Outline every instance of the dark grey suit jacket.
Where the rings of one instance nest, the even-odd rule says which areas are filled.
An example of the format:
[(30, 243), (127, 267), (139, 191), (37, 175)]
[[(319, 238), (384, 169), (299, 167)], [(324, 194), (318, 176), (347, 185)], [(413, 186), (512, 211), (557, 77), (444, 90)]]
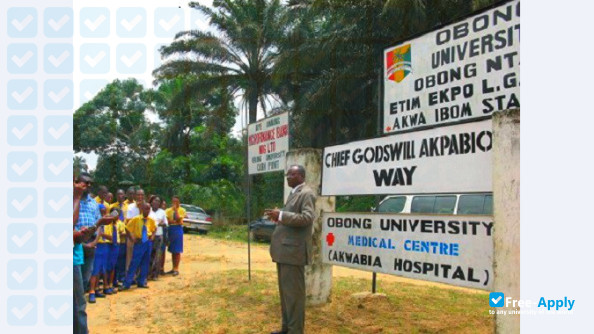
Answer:
[(294, 194), (290, 194), (282, 211), (282, 219), (278, 224), (274, 231), (271, 239), (270, 252), (273, 261), (277, 263), (296, 265), (306, 265), (311, 263), (312, 243), (312, 225), (315, 218), (315, 204), (316, 196), (312, 189), (306, 185), (302, 185)]

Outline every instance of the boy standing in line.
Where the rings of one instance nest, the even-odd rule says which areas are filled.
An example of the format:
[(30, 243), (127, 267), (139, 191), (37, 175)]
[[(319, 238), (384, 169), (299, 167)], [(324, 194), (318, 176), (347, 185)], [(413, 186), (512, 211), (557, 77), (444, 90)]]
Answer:
[(148, 288), (147, 283), (147, 279), (150, 261), (150, 256), (152, 245), (151, 241), (154, 236), (156, 229), (156, 222), (149, 216), (150, 212), (150, 205), (144, 202), (141, 206), (142, 214), (131, 219), (126, 226), (127, 234), (134, 245), (132, 259), (129, 267), (121, 291), (128, 290), (134, 278), (137, 268), (140, 267), (140, 274), (137, 281), (138, 288)]

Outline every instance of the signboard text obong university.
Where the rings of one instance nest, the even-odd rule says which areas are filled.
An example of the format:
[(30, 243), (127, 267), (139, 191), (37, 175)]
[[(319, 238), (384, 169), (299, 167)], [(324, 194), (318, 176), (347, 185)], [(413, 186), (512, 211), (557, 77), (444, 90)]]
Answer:
[(325, 263), (369, 271), (373, 271), (416, 279), (438, 282), (478, 289), (491, 290), (493, 279), (493, 221), (491, 216), (427, 215), (348, 213), (323, 213), (322, 256)]
[(445, 125), (449, 123), (489, 116), (496, 111), (520, 108), (520, 1), (512, 1), (423, 35), (419, 37), (384, 50), (384, 95), (383, 99), (384, 133), (395, 133), (422, 127)]
[(275, 171), (284, 171), (286, 163), (286, 155), (289, 149), (289, 136), (288, 113), (278, 114), (248, 125), (248, 171), (250, 175)]
[(411, 194), (418, 193), (469, 192), (492, 192), (492, 120), (488, 119), (482, 121), (460, 124), (360, 141), (325, 148), (323, 156), (322, 195), (326, 196), (335, 195)]

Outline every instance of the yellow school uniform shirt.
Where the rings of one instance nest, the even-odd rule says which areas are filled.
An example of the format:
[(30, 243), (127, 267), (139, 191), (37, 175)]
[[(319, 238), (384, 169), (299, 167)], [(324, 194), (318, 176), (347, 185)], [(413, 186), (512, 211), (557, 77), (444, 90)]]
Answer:
[[(136, 238), (138, 239), (142, 238), (142, 227), (144, 223), (143, 221), (144, 217), (142, 215), (138, 215), (130, 220), (126, 225), (126, 230), (130, 233)], [(157, 228), (155, 221), (150, 217), (146, 217), (147, 233), (148, 237), (152, 236), (155, 232)]]
[[(118, 220), (117, 223), (107, 225), (103, 226), (103, 234), (108, 234), (106, 235), (112, 236), (114, 226), (116, 228), (118, 232), (116, 234), (116, 243), (119, 243), (120, 239), (119, 233), (125, 233), (121, 231), (124, 229), (125, 231), (125, 226), (122, 222)], [(114, 242), (103, 237), (99, 237), (98, 243), (112, 243)]]
[(107, 207), (105, 208), (109, 208), (110, 205), (107, 201), (103, 201), (98, 195), (97, 197), (96, 195), (95, 200), (98, 204), (103, 204)]
[(122, 211), (123, 211), (124, 219), (124, 220), (128, 217), (126, 217), (128, 209), (128, 204), (126, 201), (122, 202), (122, 203), (121, 207), (120, 207), (120, 203), (116, 201), (108, 207), (110, 211), (114, 208), (121, 208)]
[[(165, 213), (168, 221), (169, 223), (169, 225), (177, 225), (177, 224), (174, 220), (173, 215), (174, 217), (174, 209), (175, 208), (171, 207), (167, 209), (166, 209)], [(186, 214), (186, 210), (182, 207), (180, 206), (178, 209), (178, 216), (182, 218), (181, 222), (183, 225), (183, 216), (184, 218)]]

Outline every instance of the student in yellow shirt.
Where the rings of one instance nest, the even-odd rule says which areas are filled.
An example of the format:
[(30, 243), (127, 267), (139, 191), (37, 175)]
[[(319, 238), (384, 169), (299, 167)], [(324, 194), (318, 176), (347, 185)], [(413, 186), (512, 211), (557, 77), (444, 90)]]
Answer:
[(102, 185), (100, 187), (99, 185), (97, 196), (95, 197), (95, 201), (99, 204), (104, 204), (106, 208), (109, 208), (110, 203), (106, 201), (107, 196), (109, 192), (106, 186)]
[[(97, 233), (97, 237), (93, 243), (96, 243), (95, 256), (93, 265), (93, 269), (89, 283), (89, 303), (95, 303), (97, 298), (104, 298), (107, 285), (107, 274), (106, 270), (109, 253), (109, 248), (113, 237), (105, 231), (114, 223), (101, 227)], [(103, 275), (103, 292), (105, 293), (96, 292), (97, 284), (99, 275)], [(104, 204), (99, 204), (99, 208), (102, 216), (105, 216), (106, 210)]]
[(149, 268), (152, 244), (151, 240), (153, 239), (157, 227), (155, 221), (149, 216), (150, 212), (150, 205), (147, 203), (143, 203), (140, 208), (143, 213), (131, 219), (126, 225), (127, 234), (129, 239), (134, 243), (132, 260), (128, 269), (121, 291), (129, 290), (137, 269), (140, 265), (140, 274), (137, 280), (137, 286), (140, 288), (148, 288), (147, 283), (147, 279)]
[(125, 223), (127, 215), (128, 208), (128, 204), (126, 199), (124, 189), (118, 189), (116, 193), (116, 201), (111, 206), (112, 211), (115, 208), (120, 209), (118, 218), (121, 222), (121, 229), (119, 243), (119, 247), (118, 256), (115, 269), (114, 287), (118, 287), (119, 283), (123, 281), (125, 277), (126, 257), (127, 252), (126, 241)]
[(169, 226), (168, 230), (169, 242), (169, 251), (172, 255), (173, 269), (169, 272), (174, 276), (179, 275), (179, 265), (181, 258), (181, 253), (183, 253), (183, 218), (187, 217), (185, 209), (180, 206), (180, 200), (178, 196), (172, 196), (172, 207), (167, 209), (165, 212)]
[(134, 186), (132, 186), (128, 188), (126, 192), (126, 198), (124, 202), (126, 204), (130, 204), (134, 203), (135, 199), (135, 194), (136, 190)]
[[(125, 234), (125, 224), (119, 219), (111, 224), (105, 227), (104, 233), (112, 236), (112, 240), (110, 244), (109, 253), (108, 258), (106, 263), (107, 281), (104, 285), (108, 288), (105, 290), (105, 294), (109, 295), (117, 292), (114, 288), (116, 284), (116, 266), (119, 255), (120, 242), (122, 234)], [(114, 208), (110, 211), (112, 215), (120, 215), (120, 211), (118, 208)]]
[(116, 201), (112, 204), (110, 206), (110, 210), (117, 208), (120, 210), (120, 214), (119, 219), (123, 222), (125, 221), (127, 212), (128, 210), (128, 203), (126, 202), (125, 195), (123, 189), (118, 189), (116, 193)]

